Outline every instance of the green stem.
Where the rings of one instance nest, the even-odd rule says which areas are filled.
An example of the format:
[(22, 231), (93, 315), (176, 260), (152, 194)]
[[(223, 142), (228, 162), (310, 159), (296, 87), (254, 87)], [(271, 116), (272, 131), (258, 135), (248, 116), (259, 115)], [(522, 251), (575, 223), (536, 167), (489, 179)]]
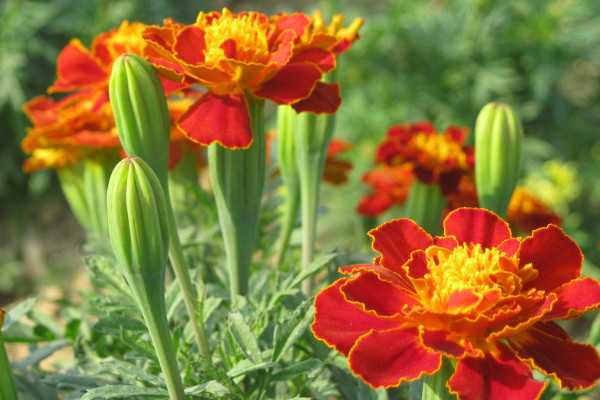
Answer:
[(88, 215), (91, 225), (95, 233), (104, 237), (108, 237), (108, 218), (107, 213), (106, 194), (110, 172), (115, 165), (110, 165), (110, 169), (102, 160), (90, 159), (84, 159), (83, 176)]
[[(320, 191), (320, 184), (327, 152), (332, 136), (334, 124), (334, 115), (317, 115), (310, 113), (303, 113), (296, 116), (295, 135), (296, 140), (295, 144), (297, 165), (300, 185), (302, 232), (302, 264), (304, 268), (313, 261), (315, 249), (317, 228), (317, 214)], [(311, 296), (313, 291), (313, 280), (309, 277), (303, 283), (303, 293), (307, 296)]]
[(166, 309), (164, 295), (164, 290), (160, 285), (165, 280), (157, 279), (151, 279), (145, 280), (141, 277), (134, 277), (128, 276), (129, 284), (136, 298), (141, 311), (148, 328), (167, 387), (171, 400), (185, 400), (185, 395), (172, 343), (166, 315)]
[(252, 120), (253, 142), (247, 149), (240, 149), (232, 150), (217, 144), (210, 145), (208, 149), (208, 157), (211, 180), (219, 217), (219, 222), (223, 237), (230, 282), (230, 289), (233, 301), (236, 295), (245, 295), (248, 291), (249, 270), (258, 230), (258, 220), (265, 178), (266, 160), (266, 140), (264, 128), (264, 101), (247, 94), (246, 98)]
[(428, 375), (424, 377), (422, 395), (421, 400), (454, 400), (457, 398), (449, 393), (446, 383), (451, 377), (454, 371), (451, 361), (444, 358), (441, 368), (438, 372), (432, 375)]
[(1, 331), (0, 332), (0, 399), (5, 400), (18, 400), (18, 398), (13, 375), (7, 353), (5, 348)]
[(446, 204), (446, 200), (440, 191), (439, 186), (435, 184), (425, 184), (415, 179), (413, 182), (411, 190), (405, 206), (405, 213), (406, 217), (412, 219), (416, 222), (431, 235), (438, 235), (441, 231), (441, 225), (442, 217)]

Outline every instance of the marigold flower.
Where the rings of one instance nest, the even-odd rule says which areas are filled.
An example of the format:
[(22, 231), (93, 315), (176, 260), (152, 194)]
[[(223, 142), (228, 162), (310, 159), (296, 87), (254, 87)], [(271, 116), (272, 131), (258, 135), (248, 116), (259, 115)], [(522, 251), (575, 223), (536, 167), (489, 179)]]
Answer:
[(350, 150), (353, 145), (341, 139), (332, 139), (329, 145), (325, 161), (322, 180), (325, 182), (336, 185), (340, 185), (348, 181), (348, 175), (352, 168), (352, 163), (338, 158), (339, 155)]
[(553, 320), (577, 318), (587, 311), (600, 308), (600, 283), (588, 277), (581, 278), (582, 254), (576, 243), (553, 224), (537, 230), (524, 240), (512, 237), (509, 225), (492, 212), (482, 209), (462, 208), (449, 213), (444, 222), (444, 236), (433, 238), (411, 220), (399, 219), (388, 222), (369, 232), (373, 240), (373, 249), (379, 253), (372, 263), (342, 267), (340, 272), (354, 276), (339, 279), (317, 295), (315, 321), (312, 326), (315, 336), (348, 357), (351, 370), (373, 387), (390, 387), (438, 372), (444, 356), (457, 361), (455, 372), (447, 383), (450, 392), (458, 395), (458, 399), (519, 400), (538, 399), (546, 384), (532, 379), (532, 366), (569, 390), (591, 387), (600, 376), (600, 358), (594, 346), (574, 342)]
[(145, 44), (141, 34), (147, 25), (141, 23), (124, 21), (119, 28), (101, 34), (94, 38), (90, 49), (85, 48), (79, 39), (72, 39), (68, 45), (62, 50), (58, 58), (57, 67), (57, 81), (47, 90), (51, 93), (56, 92), (68, 92), (90, 88), (107, 90), (113, 63), (117, 57), (124, 53), (133, 53), (141, 55)]
[(528, 233), (538, 228), (546, 226), (549, 224), (561, 225), (562, 220), (546, 203), (536, 196), (529, 190), (521, 186), (517, 186), (514, 192), (508, 207), (507, 217), (507, 221), (517, 229), (522, 232)]
[(323, 84), (317, 86), (326, 65), (334, 66), (334, 53), (316, 46), (298, 53), (294, 46), (310, 26), (310, 18), (300, 13), (281, 16), (272, 22), (264, 14), (253, 12), (233, 14), (226, 8), (222, 12), (200, 13), (194, 24), (184, 25), (167, 18), (162, 27), (150, 26), (143, 33), (148, 45), (146, 56), (165, 78), (180, 83), (172, 89), (184, 89), (196, 84), (205, 86), (208, 90), (177, 123), (191, 140), (204, 145), (217, 142), (228, 148), (246, 148), (252, 143), (252, 130), (246, 94), (273, 101), (278, 104), (292, 104), (293, 108), (301, 101), (301, 111), (335, 113), (340, 103), (339, 86)]
[(430, 122), (421, 122), (393, 126), (388, 130), (386, 137), (377, 150), (376, 160), (390, 165), (396, 165), (400, 163), (409, 162), (413, 164), (415, 176), (422, 182), (426, 184), (439, 183), (442, 193), (446, 195), (457, 190), (457, 185), (461, 177), (472, 172), (474, 160), (473, 154), (474, 150), (472, 146), (465, 146), (464, 143), (469, 133), (466, 127), (449, 126), (442, 134), (438, 133)]
[(392, 206), (404, 204), (410, 191), (414, 177), (411, 164), (406, 163), (401, 165), (393, 166), (384, 165), (363, 175), (361, 180), (372, 188), (372, 193), (364, 196), (360, 201), (357, 207), (357, 212), (361, 215), (371, 217), (376, 217), (380, 215)]

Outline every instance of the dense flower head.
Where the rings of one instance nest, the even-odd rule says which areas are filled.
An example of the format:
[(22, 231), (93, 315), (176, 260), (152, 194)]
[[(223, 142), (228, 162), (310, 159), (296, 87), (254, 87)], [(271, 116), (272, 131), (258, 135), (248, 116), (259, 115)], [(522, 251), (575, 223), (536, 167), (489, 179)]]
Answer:
[(438, 183), (443, 194), (455, 193), (458, 182), (463, 175), (472, 174), (474, 159), (472, 146), (465, 146), (464, 143), (469, 133), (467, 128), (452, 126), (448, 127), (443, 133), (438, 133), (430, 122), (420, 122), (394, 125), (388, 131), (384, 139), (377, 149), (376, 161), (390, 165), (395, 165), (407, 162), (412, 163), (415, 176), (422, 182), (426, 184)]
[(551, 224), (561, 226), (562, 220), (560, 216), (552, 210), (550, 206), (541, 199), (533, 194), (530, 190), (521, 186), (517, 186), (510, 201), (507, 214), (507, 219), (510, 224), (520, 231), (528, 233), (538, 228)]
[(204, 86), (208, 90), (177, 123), (191, 140), (204, 145), (216, 142), (230, 148), (246, 148), (252, 143), (251, 123), (246, 95), (270, 100), (278, 104), (290, 104), (298, 111), (308, 111), (316, 113), (334, 113), (341, 102), (338, 85), (321, 83), (322, 74), (335, 67), (335, 55), (332, 50), (304, 44), (300, 47), (300, 40), (311, 27), (311, 19), (304, 14), (281, 15), (271, 20), (266, 15), (256, 12), (231, 13), (227, 8), (221, 12), (199, 13), (195, 23), (186, 26), (167, 18), (162, 26), (150, 26), (143, 33), (148, 44), (146, 55), (163, 76), (175, 83), (169, 88), (173, 91), (197, 85)]
[(312, 329), (316, 337), (333, 347), (348, 358), (351, 370), (373, 387), (391, 387), (438, 372), (443, 356), (457, 361), (456, 368), (446, 385), (459, 399), (518, 400), (538, 399), (546, 384), (533, 379), (532, 367), (556, 381), (561, 387), (571, 390), (591, 387), (600, 376), (600, 358), (594, 346), (574, 342), (554, 320), (577, 318), (587, 311), (600, 308), (600, 283), (588, 277), (581, 278), (582, 254), (576, 243), (554, 225), (538, 229), (525, 239), (513, 237), (507, 223), (491, 212), (474, 208), (461, 208), (450, 213), (444, 221), (444, 236), (432, 237), (411, 220), (399, 219), (388, 222), (371, 231), (374, 250), (380, 254), (371, 263), (344, 267), (339, 271), (350, 276), (338, 280), (318, 294), (315, 301), (316, 313)]

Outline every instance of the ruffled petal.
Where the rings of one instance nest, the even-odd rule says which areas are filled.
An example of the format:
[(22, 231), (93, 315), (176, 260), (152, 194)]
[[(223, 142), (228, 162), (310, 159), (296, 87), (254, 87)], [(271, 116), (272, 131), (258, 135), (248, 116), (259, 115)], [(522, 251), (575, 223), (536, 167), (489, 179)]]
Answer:
[(532, 363), (538, 369), (559, 383), (561, 387), (571, 390), (589, 388), (600, 378), (600, 358), (595, 348), (591, 345), (572, 342), (566, 333), (559, 326), (552, 322), (537, 324), (528, 330), (507, 338), (510, 344), (520, 358)]
[(482, 358), (468, 357), (458, 361), (455, 372), (447, 384), (451, 392), (458, 395), (458, 400), (538, 400), (546, 384), (533, 379), (531, 368), (526, 364), (514, 358), (508, 350), (504, 350), (499, 358), (495, 358), (489, 353)]
[(507, 239), (511, 238), (511, 232), (508, 224), (495, 214), (485, 209), (469, 208), (461, 208), (451, 212), (446, 218), (444, 222), (444, 232), (446, 236), (454, 235), (459, 242), (470, 243), (478, 243), (487, 248), (492, 248), (497, 246)]
[(388, 317), (404, 313), (406, 309), (422, 305), (399, 286), (379, 279), (375, 273), (367, 272), (363, 272), (359, 276), (347, 280), (346, 282), (340, 289), (348, 301), (354, 303), (362, 309), (383, 317)]
[(253, 137), (249, 110), (244, 95), (216, 95), (207, 91), (177, 122), (178, 126), (190, 140), (203, 145), (208, 145), (215, 142), (232, 149), (241, 148), (247, 148), (252, 142)]
[(351, 370), (362, 378), (366, 383), (375, 388), (397, 386), (406, 381), (418, 380), (421, 376), (433, 374), (440, 369), (442, 356), (426, 347), (421, 342), (417, 328), (409, 328), (407, 329), (396, 329), (384, 331), (372, 331), (360, 338), (350, 352), (348, 358)]
[(296, 64), (287, 65), (282, 68), (271, 78), (266, 81), (256, 90), (251, 93), (262, 98), (271, 100), (278, 104), (290, 104), (296, 102), (309, 96), (315, 87), (316, 82), (321, 78), (321, 73), (315, 64), (308, 63), (294, 63)]
[(60, 91), (70, 91), (108, 80), (108, 72), (103, 69), (94, 58), (92, 54), (82, 44), (78, 39), (74, 39), (60, 52), (57, 62), (57, 80), (48, 90), (49, 93)]
[(205, 32), (197, 26), (190, 25), (181, 30), (176, 37), (174, 45), (174, 52), (178, 58), (188, 64), (196, 65), (204, 62), (205, 60), (204, 51), (206, 47), (205, 36)]
[(309, 62), (314, 64), (318, 66), (320, 70), (324, 73), (328, 72), (332, 70), (336, 67), (336, 61), (335, 57), (331, 52), (321, 48), (313, 47), (302, 51), (291, 58), (290, 63), (297, 62)]
[(460, 339), (454, 338), (450, 332), (441, 330), (423, 330), (421, 333), (421, 338), (424, 345), (439, 353), (456, 358), (461, 358), (468, 354), (472, 356), (475, 356), (481, 353), (481, 351), (473, 349), (470, 345), (468, 341), (461, 343)]
[(374, 250), (381, 254), (380, 264), (386, 268), (391, 270), (402, 276), (406, 274), (402, 267), (410, 258), (413, 251), (426, 248), (432, 244), (433, 240), (430, 235), (413, 221), (408, 219), (397, 219), (385, 223), (374, 229), (369, 232), (369, 236), (373, 237), (373, 242), (372, 246)]
[(332, 114), (336, 113), (341, 103), (340, 88), (339, 84), (329, 84), (321, 82), (316, 82), (314, 89), (308, 97), (292, 104), (292, 108), (297, 112), (311, 112), (317, 114), (325, 113), (326, 114)]
[(578, 245), (559, 228), (553, 225), (535, 230), (530, 237), (523, 240), (519, 253), (520, 265), (523, 266), (529, 263), (540, 273), (537, 278), (525, 284), (523, 290), (534, 288), (538, 290), (552, 291), (564, 284), (572, 280), (580, 277), (582, 265), (583, 256)]
[(385, 330), (397, 327), (399, 323), (386, 319), (378, 318), (360, 310), (358, 307), (346, 300), (340, 290), (340, 288), (349, 278), (338, 280), (328, 287), (324, 289), (316, 296), (315, 303), (315, 320), (311, 327), (315, 337), (323, 341), (343, 354), (347, 356), (355, 342), (363, 335), (372, 330)]
[(580, 316), (585, 312), (600, 308), (600, 283), (589, 277), (572, 281), (562, 286), (553, 293), (557, 295), (558, 299), (553, 305), (552, 310), (544, 316), (543, 320), (564, 319), (576, 318)]

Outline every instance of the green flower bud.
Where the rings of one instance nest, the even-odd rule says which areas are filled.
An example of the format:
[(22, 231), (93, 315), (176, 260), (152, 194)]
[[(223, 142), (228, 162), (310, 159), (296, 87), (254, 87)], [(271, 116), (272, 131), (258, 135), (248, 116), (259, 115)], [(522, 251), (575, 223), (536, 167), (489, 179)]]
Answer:
[(170, 121), (167, 103), (162, 84), (152, 66), (142, 58), (134, 54), (123, 54), (114, 62), (109, 87), (109, 94), (115, 118), (115, 122), (122, 145), (128, 155), (141, 157), (149, 164), (160, 179), (161, 183), (166, 184), (166, 180), (170, 139)]
[(475, 178), (480, 207), (488, 209), (503, 217), (506, 215), (509, 203), (515, 188), (520, 171), (521, 159), (521, 146), (523, 131), (521, 122), (508, 105), (492, 102), (483, 107), (477, 118), (475, 129)]
[(113, 171), (109, 182), (107, 195), (108, 211), (108, 224), (111, 243), (114, 252), (130, 285), (138, 278), (163, 281), (168, 254), (169, 234), (169, 227), (166, 201), (160, 182), (148, 164), (138, 157), (128, 157), (119, 162)]

